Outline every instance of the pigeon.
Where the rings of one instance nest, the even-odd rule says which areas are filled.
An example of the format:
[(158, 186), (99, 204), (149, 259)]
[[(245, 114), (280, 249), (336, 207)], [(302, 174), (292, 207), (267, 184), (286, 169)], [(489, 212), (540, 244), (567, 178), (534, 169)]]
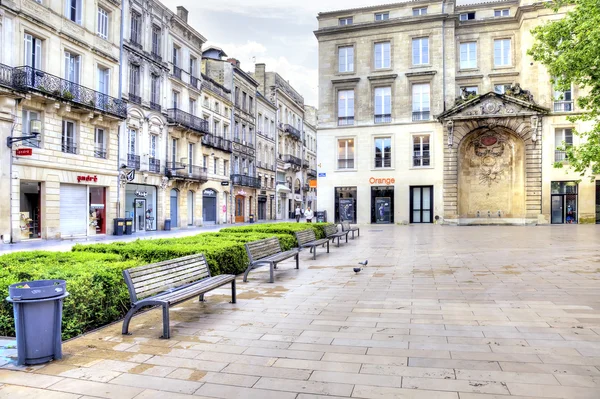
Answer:
[[(353, 268), (354, 272), (358, 274), (362, 269), (360, 267), (357, 267)], [(368, 263), (368, 260), (363, 261), (365, 262), (360, 262), (358, 263), (364, 267), (366, 267)]]
[(358, 274), (361, 270), (362, 269), (358, 267), (354, 267), (353, 269), (356, 274)]

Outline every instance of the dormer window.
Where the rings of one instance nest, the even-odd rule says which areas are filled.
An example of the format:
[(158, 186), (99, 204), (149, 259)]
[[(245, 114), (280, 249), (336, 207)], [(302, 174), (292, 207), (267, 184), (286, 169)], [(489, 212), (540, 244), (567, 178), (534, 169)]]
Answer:
[(475, 12), (467, 12), (469, 13), (464, 13), (460, 14), (459, 19), (461, 21), (474, 20), (475, 18)]
[(345, 17), (339, 19), (339, 26), (353, 25), (353, 17)]
[(383, 12), (381, 13), (376, 13), (375, 16), (375, 21), (380, 21), (389, 20), (389, 12)]

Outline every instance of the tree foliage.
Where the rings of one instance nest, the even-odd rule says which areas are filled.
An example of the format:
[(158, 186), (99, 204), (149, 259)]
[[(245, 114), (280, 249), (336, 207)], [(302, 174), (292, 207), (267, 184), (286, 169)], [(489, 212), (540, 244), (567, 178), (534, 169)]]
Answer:
[[(572, 84), (580, 89), (578, 93), (585, 93), (577, 98), (577, 108), (582, 112), (568, 118), (571, 122), (580, 121), (590, 121), (592, 126), (590, 131), (575, 131), (583, 139), (579, 145), (565, 148), (568, 165), (582, 176), (589, 174), (593, 181), (596, 174), (600, 174), (600, 0), (553, 0), (546, 4), (556, 12), (567, 6), (569, 10), (564, 18), (553, 20), (531, 30), (535, 40), (533, 47), (527, 53), (546, 66), (551, 76), (555, 77), (553, 82), (558, 90), (568, 90)], [(556, 163), (554, 167), (562, 167), (563, 163)]]

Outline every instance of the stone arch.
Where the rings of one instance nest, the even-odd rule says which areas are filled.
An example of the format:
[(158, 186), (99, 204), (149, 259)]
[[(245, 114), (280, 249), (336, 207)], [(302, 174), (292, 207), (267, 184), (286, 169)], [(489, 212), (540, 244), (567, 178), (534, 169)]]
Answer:
[(458, 217), (463, 220), (483, 220), (504, 218), (521, 219), (526, 218), (526, 203), (525, 182), (526, 178), (525, 159), (525, 142), (523, 136), (504, 126), (492, 123), (484, 126), (479, 126), (461, 138), (458, 148)]

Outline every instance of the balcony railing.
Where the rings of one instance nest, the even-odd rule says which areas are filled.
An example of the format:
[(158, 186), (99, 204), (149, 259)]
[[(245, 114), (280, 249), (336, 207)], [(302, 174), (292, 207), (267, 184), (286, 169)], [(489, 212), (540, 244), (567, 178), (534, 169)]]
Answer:
[(302, 134), (300, 130), (289, 124), (285, 124), (284, 129), (284, 131), (290, 134), (290, 135), (298, 140), (302, 140)]
[(156, 158), (152, 157), (150, 157), (149, 160), (149, 171), (152, 172), (156, 173), (160, 173), (160, 160)]
[(182, 80), (182, 69), (176, 66), (173, 66), (173, 76), (177, 78), (178, 79)]
[(64, 142), (61, 146), (61, 148), (62, 152), (72, 154), (77, 154), (77, 146), (73, 143), (68, 143), (64, 144)]
[(13, 68), (9, 66), (2, 64), (0, 64), (0, 85), (5, 86), (12, 87), (13, 85)]
[(430, 157), (428, 151), (422, 154), (418, 153), (414, 154), (413, 157), (413, 167), (430, 166)]
[(209, 133), (208, 121), (205, 120), (175, 108), (167, 109), (167, 122), (173, 124), (178, 124), (201, 133)]
[(107, 153), (106, 148), (102, 147), (98, 147), (94, 149), (94, 155), (97, 159), (98, 158), (106, 159), (107, 155)]
[(561, 162), (567, 160), (566, 153), (566, 151), (555, 150), (555, 162)]
[(554, 101), (554, 112), (572, 112), (573, 110), (573, 101)]
[(160, 104), (155, 102), (150, 101), (150, 108), (153, 110), (160, 112), (162, 108)]
[(143, 47), (141, 43), (140, 44), (140, 39), (133, 36), (133, 33), (132, 36), (129, 41), (129, 42), (132, 46), (137, 48), (141, 50), (143, 49)]
[(353, 158), (351, 159), (338, 159), (338, 169), (354, 169), (354, 160)]
[(176, 178), (192, 180), (204, 182), (208, 181), (208, 177), (207, 168), (194, 165), (189, 165), (183, 164), (179, 162), (167, 162), (165, 169), (165, 175), (170, 178)]
[(150, 54), (153, 59), (158, 62), (162, 62), (162, 56), (154, 51), (153, 50)]
[(354, 116), (348, 116), (346, 117), (338, 117), (338, 126), (346, 126), (353, 125), (354, 123)]
[(302, 163), (301, 159), (292, 155), (286, 154), (287, 155), (283, 155), (283, 160), (285, 163), (289, 163), (294, 165), (301, 166), (302, 164)]
[(141, 97), (132, 93), (129, 93), (128, 97), (131, 103), (141, 104)]
[(430, 111), (413, 111), (412, 114), (412, 121), (425, 121), (430, 120)]
[(380, 114), (374, 116), (374, 123), (378, 124), (383, 123), (391, 123), (391, 114)]
[(192, 75), (190, 75), (190, 84), (194, 87), (198, 89), (202, 88), (201, 87), (200, 82), (198, 78)]
[(249, 187), (254, 188), (260, 188), (261, 184), (260, 179), (252, 176), (243, 175), (239, 174), (232, 174), (231, 176), (231, 180), (233, 183), (233, 185)]
[(127, 167), (132, 169), (139, 170), (140, 168), (140, 157), (139, 155), (131, 154), (127, 154)]
[(309, 169), (307, 173), (309, 177), (310, 176), (313, 177), (317, 177), (317, 171), (314, 169)]
[(127, 114), (127, 107), (125, 101), (114, 98), (110, 96), (50, 74), (27, 66), (13, 68), (12, 77), (12, 87), (20, 91), (28, 91), (33, 90), (62, 100), (67, 101), (98, 111), (104, 112), (120, 118), (126, 118)]

